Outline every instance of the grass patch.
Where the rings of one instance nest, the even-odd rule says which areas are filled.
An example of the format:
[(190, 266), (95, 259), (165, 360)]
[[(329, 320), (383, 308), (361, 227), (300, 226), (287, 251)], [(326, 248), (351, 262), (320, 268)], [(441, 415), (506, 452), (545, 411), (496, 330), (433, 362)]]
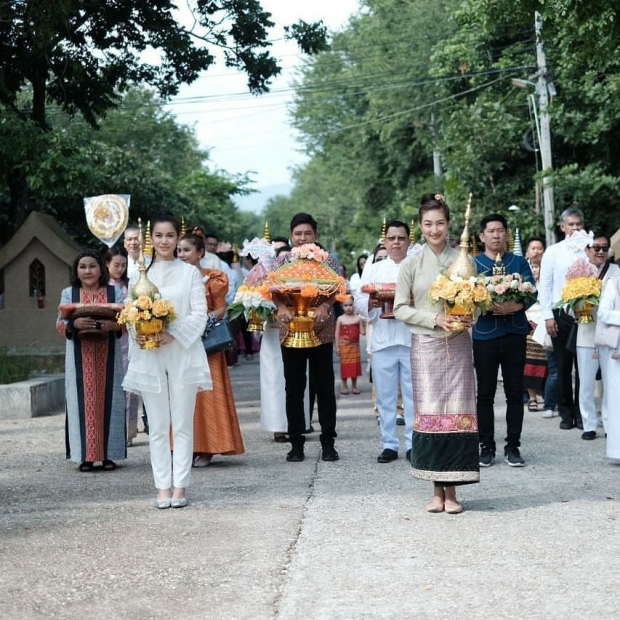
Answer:
[(0, 348), (0, 384), (7, 384), (22, 381), (28, 379), (31, 373), (35, 368), (33, 357), (25, 356), (15, 356), (9, 355), (6, 348)]

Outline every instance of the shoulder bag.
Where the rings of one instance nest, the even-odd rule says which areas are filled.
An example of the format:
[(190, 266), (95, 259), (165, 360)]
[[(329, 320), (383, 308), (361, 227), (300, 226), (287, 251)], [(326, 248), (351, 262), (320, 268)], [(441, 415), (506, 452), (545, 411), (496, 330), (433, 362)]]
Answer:
[(206, 354), (223, 351), (235, 348), (236, 344), (226, 317), (221, 318), (209, 317), (205, 330), (201, 338)]

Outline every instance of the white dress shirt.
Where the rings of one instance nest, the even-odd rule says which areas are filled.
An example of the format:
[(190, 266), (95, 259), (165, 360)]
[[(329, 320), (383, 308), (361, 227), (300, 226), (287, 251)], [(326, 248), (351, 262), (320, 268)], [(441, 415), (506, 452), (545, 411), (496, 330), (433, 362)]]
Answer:
[(553, 306), (561, 299), (563, 287), (566, 281), (566, 275), (569, 268), (578, 258), (588, 259), (584, 250), (580, 249), (571, 250), (567, 245), (566, 239), (549, 247), (544, 253), (542, 258), (538, 288), (539, 293), (538, 298), (541, 305), (541, 314), (543, 322), (553, 318)]
[(361, 316), (369, 319), (373, 326), (370, 347), (370, 353), (392, 346), (398, 345), (411, 347), (411, 333), (405, 324), (395, 319), (379, 319), (382, 310), (378, 308), (368, 309), (369, 294), (362, 292), (361, 287), (366, 284), (375, 283), (396, 283), (401, 263), (395, 263), (390, 257), (365, 267), (361, 276), (360, 287), (355, 293), (354, 304), (355, 311)]

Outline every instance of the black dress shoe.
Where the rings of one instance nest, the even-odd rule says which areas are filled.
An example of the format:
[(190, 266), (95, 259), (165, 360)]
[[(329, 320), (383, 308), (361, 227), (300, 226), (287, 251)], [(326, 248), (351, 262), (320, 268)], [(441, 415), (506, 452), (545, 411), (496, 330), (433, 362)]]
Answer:
[(596, 432), (594, 431), (589, 431), (582, 433), (582, 439), (585, 440), (594, 440), (596, 437)]
[(410, 464), (411, 460), (411, 454), (412, 450), (410, 449), (409, 448), (406, 452), (406, 459)]
[(303, 434), (310, 434), (314, 432), (315, 432), (314, 426), (310, 425), (309, 428), (305, 429), (302, 433)]
[(384, 449), (382, 453), (377, 457), (377, 463), (388, 463), (398, 459), (398, 452), (390, 449)]
[(578, 419), (574, 424), (578, 429), (583, 430), (583, 423), (581, 419)]
[(298, 448), (294, 448), (287, 453), (286, 461), (291, 462), (301, 462), (305, 459), (303, 448), (299, 449)]
[(569, 430), (573, 428), (573, 424), (572, 420), (562, 420), (560, 423), (559, 428), (565, 430)]
[(323, 445), (322, 448), (322, 457), (321, 457), (323, 461), (331, 462), (339, 460), (339, 455), (333, 446), (334, 445), (328, 446)]

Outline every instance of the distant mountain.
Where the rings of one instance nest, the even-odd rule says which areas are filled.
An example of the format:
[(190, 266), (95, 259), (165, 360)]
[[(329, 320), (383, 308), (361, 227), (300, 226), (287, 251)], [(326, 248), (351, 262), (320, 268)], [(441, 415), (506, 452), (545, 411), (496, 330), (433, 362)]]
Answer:
[(234, 203), (242, 210), (251, 211), (257, 214), (261, 213), (266, 205), (268, 199), (280, 195), (288, 196), (294, 186), (290, 183), (285, 184), (276, 184), (255, 188), (259, 191), (256, 193), (245, 196), (237, 196), (233, 198)]

